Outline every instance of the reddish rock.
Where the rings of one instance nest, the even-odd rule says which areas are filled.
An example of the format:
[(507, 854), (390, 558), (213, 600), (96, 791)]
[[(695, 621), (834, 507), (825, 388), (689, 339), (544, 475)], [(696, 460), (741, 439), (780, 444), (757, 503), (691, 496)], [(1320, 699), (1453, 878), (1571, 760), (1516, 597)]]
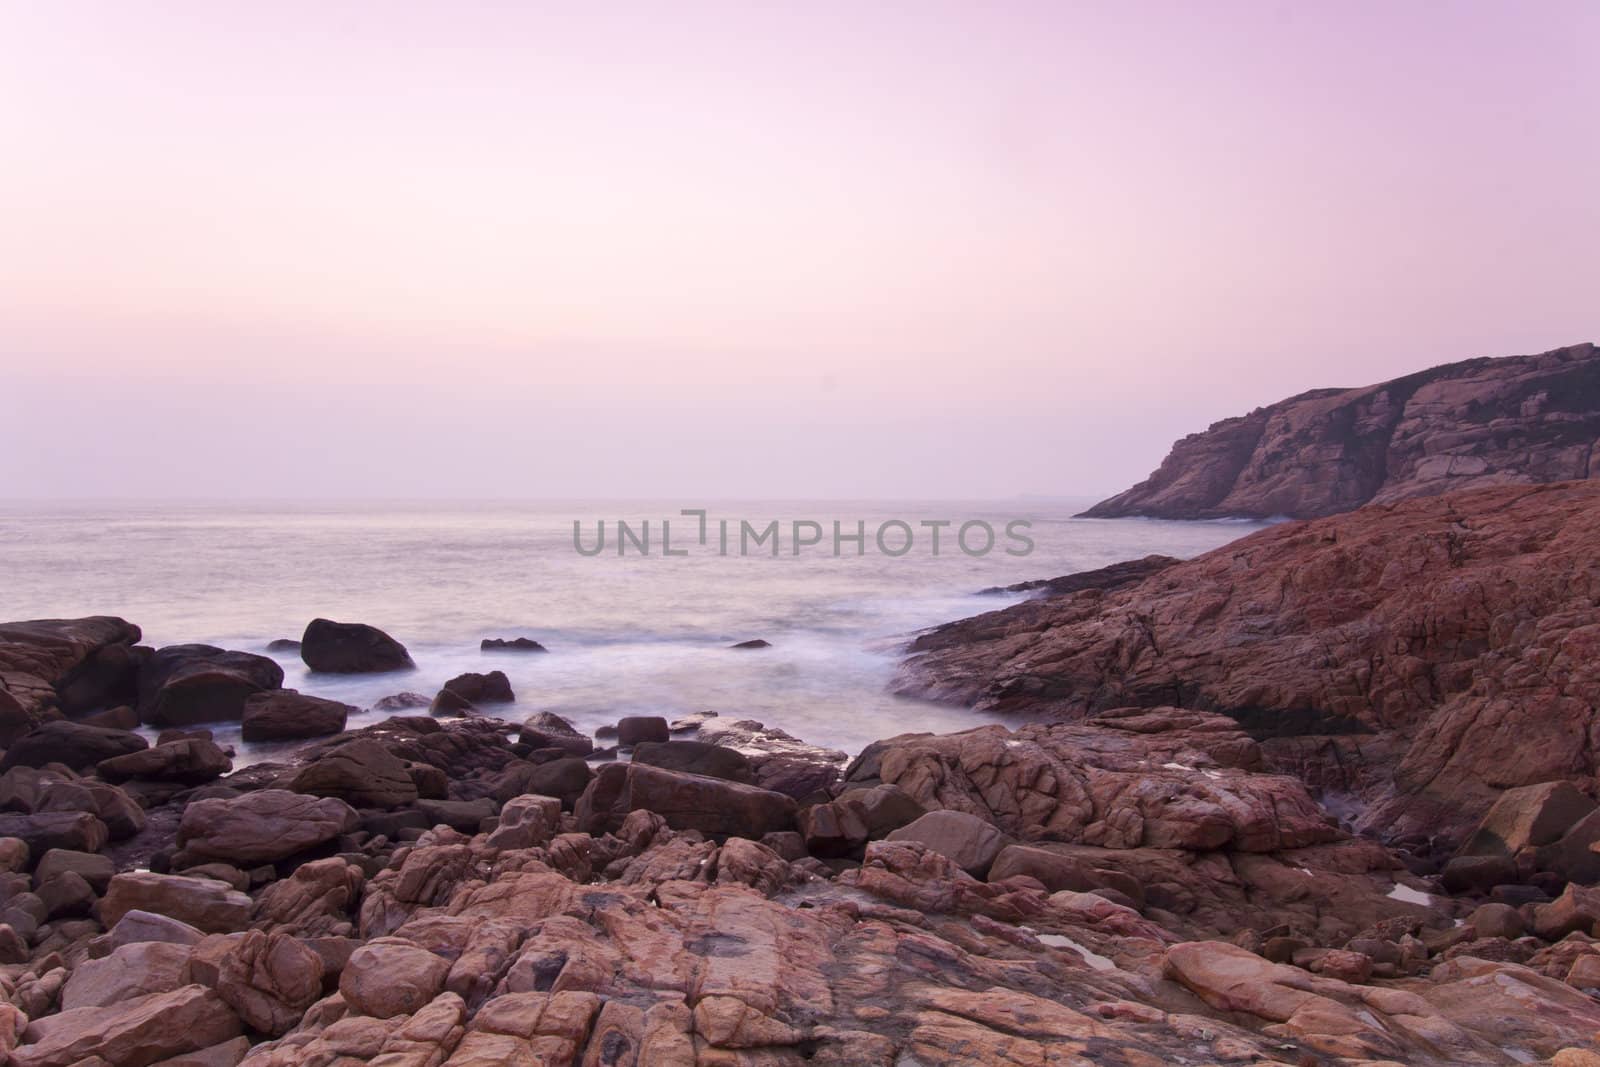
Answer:
[(301, 639), (301, 657), (311, 670), (332, 673), (368, 673), (410, 669), (414, 664), (405, 647), (389, 635), (374, 627), (358, 623), (341, 623), (318, 617), (309, 623)]
[(1338, 517), (1273, 527), (1107, 595), (1080, 594), (1027, 603), (946, 626), (915, 642), (899, 690), (1038, 717), (1080, 718), (1101, 708), (1180, 702), (1229, 715), (1264, 740), (1276, 760), (1323, 788), (1354, 796), (1365, 805), (1357, 826), (1396, 837), (1445, 835), (1460, 841), (1505, 788), (1597, 775), (1592, 709), (1600, 697), (1600, 629), (1592, 610), (1600, 595), (1600, 481), (1492, 489), (1371, 507)]
[(35, 620), (0, 624), (0, 746), (7, 746), (30, 729), (62, 713), (76, 714), (115, 703), (127, 703), (134, 697), (136, 678), (142, 654), (134, 649), (141, 636), (140, 628), (117, 617), (100, 616), (77, 619)]
[(240, 719), (246, 701), (253, 694), (279, 688), (283, 682), (283, 669), (271, 658), (199, 644), (168, 646), (152, 654), (139, 673), (139, 710), (142, 721), (149, 725), (182, 727), (207, 722)]
[(1182, 519), (1229, 517), (1318, 517), (1377, 503), (1487, 486), (1553, 482), (1594, 477), (1590, 456), (1600, 432), (1600, 352), (1593, 344), (1580, 344), (1538, 355), (1475, 359), (1444, 365), (1366, 388), (1312, 390), (1183, 438), (1148, 480), (1093, 507), (1085, 515), (1093, 517), (1143, 516)]
[(338, 733), (344, 729), (349, 715), (358, 711), (353, 706), (336, 701), (305, 695), (293, 690), (274, 690), (253, 695), (245, 701), (241, 725), (241, 737), (247, 741), (270, 741), (300, 739)]
[(626, 763), (603, 766), (575, 806), (580, 828), (593, 833), (618, 829), (629, 812), (643, 810), (661, 815), (673, 829), (693, 829), (706, 833), (758, 838), (770, 832), (794, 829), (795, 807), (792, 798), (763, 789), (720, 779), (676, 772), (641, 764)]

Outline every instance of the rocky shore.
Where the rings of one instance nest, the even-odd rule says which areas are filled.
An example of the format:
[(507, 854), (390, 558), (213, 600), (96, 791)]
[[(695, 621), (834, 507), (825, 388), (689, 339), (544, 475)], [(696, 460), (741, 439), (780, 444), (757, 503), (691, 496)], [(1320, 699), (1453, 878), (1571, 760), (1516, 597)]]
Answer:
[(1594, 344), (1579, 344), (1537, 355), (1473, 359), (1436, 367), (1376, 385), (1353, 389), (1316, 389), (1219, 423), (1179, 440), (1157, 470), (1143, 482), (1092, 507), (1084, 515), (1101, 518), (1140, 516), (1168, 519), (1322, 517), (1366, 505), (1498, 485), (1533, 484), (1600, 476), (1600, 351)]
[[(1019, 713), (1019, 725), (884, 738), (851, 758), (733, 714), (626, 718), (590, 736), (548, 711), (517, 722), (496, 717), (513, 695), (503, 672), (463, 674), (434, 694), (396, 694), (391, 719), (351, 731), (349, 706), (287, 689), (273, 660), (203, 645), (143, 648), (138, 627), (111, 617), (0, 625), (0, 1048), (15, 1067), (213, 1067), (295, 1065), (632, 1065), (1299, 1064), (1600, 1064), (1600, 806), (1594, 801), (1600, 680), (1600, 485), (1579, 483), (1426, 499), (1268, 530), (1188, 563), (1157, 558), (1040, 585), (1041, 598), (933, 631), (916, 640), (901, 682), (908, 690)], [(403, 644), (374, 628), (317, 619), (300, 639), (300, 655), (332, 672), (388, 670), (410, 662)], [(222, 720), (300, 747), (240, 770), (204, 725)]]

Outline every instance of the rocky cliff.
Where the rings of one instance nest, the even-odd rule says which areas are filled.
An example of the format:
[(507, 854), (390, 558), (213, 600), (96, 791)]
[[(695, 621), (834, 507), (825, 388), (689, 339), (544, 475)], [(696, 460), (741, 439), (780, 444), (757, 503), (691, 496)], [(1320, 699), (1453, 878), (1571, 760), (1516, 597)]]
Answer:
[(915, 641), (899, 685), (900, 691), (1043, 719), (1078, 719), (1106, 708), (1171, 705), (1222, 712), (1263, 740), (1278, 765), (1296, 772), (1336, 805), (1348, 804), (1358, 826), (1394, 839), (1458, 838), (1505, 788), (1561, 779), (1594, 786), (1600, 757), (1600, 480), (1474, 491), (1372, 506), (1345, 515), (1273, 527), (1127, 587), (1036, 600), (940, 627)]
[(1314, 390), (1220, 423), (1178, 441), (1160, 467), (1144, 482), (1087, 510), (1085, 517), (1142, 516), (1175, 519), (1231, 517), (1321, 517), (1376, 503), (1495, 485), (1528, 484), (1600, 477), (1600, 351), (1592, 344), (1581, 344), (1537, 355), (1476, 359), (1449, 364), (1365, 388)]

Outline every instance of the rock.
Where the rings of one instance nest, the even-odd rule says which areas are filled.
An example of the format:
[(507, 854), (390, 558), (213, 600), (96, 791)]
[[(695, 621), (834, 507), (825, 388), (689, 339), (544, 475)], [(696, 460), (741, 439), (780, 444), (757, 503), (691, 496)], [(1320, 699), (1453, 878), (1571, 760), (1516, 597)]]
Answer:
[(700, 723), (698, 740), (731, 748), (742, 753), (750, 760), (755, 784), (767, 789), (784, 793), (798, 800), (826, 799), (847, 760), (845, 753), (811, 745), (783, 731), (753, 720), (737, 720), (715, 717)]
[(719, 717), (717, 711), (705, 710), (686, 715), (669, 723), (669, 732), (673, 734), (696, 732), (705, 722)]
[(123, 705), (84, 716), (76, 720), (79, 724), (123, 731), (134, 731), (141, 725), (137, 711), (129, 705)]
[(266, 657), (199, 644), (163, 647), (152, 654), (139, 673), (139, 711), (142, 722), (156, 726), (184, 726), (213, 721), (240, 719), (246, 699), (252, 694), (281, 687), (284, 673), (277, 663)]
[(1275, 526), (1117, 591), (1032, 601), (936, 629), (914, 641), (896, 691), (1035, 718), (1079, 719), (1105, 708), (1183, 703), (1228, 715), (1255, 735), (1275, 761), (1319, 790), (1351, 796), (1357, 805), (1356, 829), (1450, 845), (1464, 839), (1505, 788), (1596, 777), (1600, 751), (1588, 748), (1589, 711), (1600, 685), (1600, 631), (1590, 621), (1594, 588), (1600, 588), (1600, 479), (1581, 482), (1477, 490), (1377, 506), (1325, 519)]
[(56, 848), (45, 852), (40, 859), (34, 873), (34, 881), (36, 886), (67, 872), (72, 872), (81, 876), (98, 892), (104, 892), (114, 872), (114, 865), (108, 857), (86, 852)]
[(349, 803), (333, 797), (315, 798), (306, 794), (279, 789), (265, 789), (234, 798), (214, 798), (192, 801), (184, 810), (178, 832), (178, 845), (194, 856), (224, 861), (246, 867), (275, 862), (327, 843), (356, 828), (360, 819)]
[(464, 673), (446, 682), (442, 690), (452, 692), (471, 705), (487, 703), (509, 703), (515, 701), (514, 693), (504, 672), (496, 670), (488, 673)]
[(1600, 839), (1600, 808), (1570, 826), (1558, 840), (1537, 849), (1535, 853), (1535, 865), (1538, 870), (1552, 873), (1565, 880), (1586, 884), (1600, 883), (1600, 853), (1593, 848)]
[(0, 923), (0, 964), (26, 964), (30, 956), (27, 940), (8, 924)]
[(918, 842), (950, 859), (960, 868), (977, 877), (982, 877), (990, 868), (1003, 845), (1003, 837), (993, 824), (963, 812), (942, 810), (929, 812), (907, 825), (893, 831), (888, 836), (888, 840)]
[(404, 646), (382, 631), (368, 625), (356, 623), (340, 623), (317, 617), (309, 623), (301, 639), (301, 658), (312, 671), (335, 673), (370, 673), (414, 668), (414, 664)]
[(67, 1011), (51, 1017), (47, 1034), (11, 1052), (14, 1067), (70, 1067), (98, 1062), (118, 1067), (142, 1067), (229, 1040), (240, 1034), (240, 1021), (212, 990), (199, 985), (186, 985), (172, 991), (139, 997), (108, 1008), (96, 1007)]
[(427, 950), (405, 942), (381, 937), (361, 947), (352, 954), (340, 977), (339, 990), (352, 1012), (382, 1019), (398, 1015), (415, 1013), (440, 993), (450, 969), (450, 962)]
[(293, 639), (281, 638), (270, 641), (265, 648), (269, 652), (294, 652), (298, 653), (301, 647), (301, 641)]
[(0, 770), (8, 770), (14, 767), (43, 767), (52, 763), (59, 763), (78, 771), (91, 767), (106, 759), (149, 748), (149, 742), (135, 733), (62, 721), (45, 723), (14, 741), (0, 761)]
[(1600, 430), (1595, 384), (1600, 378), (1600, 354), (1593, 345), (1582, 344), (1541, 354), (1451, 363), (1363, 389), (1315, 389), (1181, 439), (1150, 479), (1085, 511), (1088, 517), (1223, 518), (1319, 517), (1363, 506), (1486, 486), (1561, 481), (1588, 477), (1590, 453)]
[(349, 925), (350, 912), (359, 899), (365, 880), (360, 868), (337, 857), (303, 863), (288, 877), (272, 883), (262, 890), (256, 902), (254, 913), (256, 920), (280, 931), (310, 936), (327, 935)]
[(740, 650), (753, 650), (764, 649), (772, 647), (768, 641), (759, 638), (739, 642), (729, 646), (731, 649)]
[(538, 795), (522, 795), (507, 801), (500, 810), (498, 827), (489, 834), (488, 843), (493, 848), (512, 850), (542, 847), (559, 830), (562, 804), (558, 798)]
[(624, 748), (635, 746), (642, 742), (668, 742), (670, 735), (666, 721), (662, 716), (627, 716), (618, 721), (617, 728), (617, 744)]
[(417, 801), (416, 807), (428, 820), (430, 826), (445, 825), (465, 833), (476, 833), (481, 823), (497, 814), (497, 805), (487, 797), (471, 801), (434, 800), (424, 799)]
[(348, 717), (358, 709), (340, 702), (301, 694), (294, 690), (276, 690), (253, 695), (245, 701), (242, 719), (242, 736), (245, 741), (270, 741), (300, 739), (338, 733), (345, 729)]
[(340, 745), (303, 767), (295, 776), (290, 788), (295, 792), (340, 799), (355, 807), (373, 807), (390, 809), (410, 804), (418, 798), (419, 791), (405, 764), (380, 743), (365, 739), (357, 739)]
[(113, 841), (120, 841), (140, 833), (148, 823), (143, 808), (120, 787), (103, 782), (86, 779), (71, 781), (51, 779), (41, 784), (35, 808), (37, 812), (60, 811), (85, 811), (95, 815), (105, 824)]
[(462, 694), (454, 690), (446, 688), (440, 691), (430, 704), (429, 713), (435, 716), (457, 716), (462, 717), (479, 714), (475, 705)]
[(76, 967), (61, 991), (61, 1006), (64, 1011), (85, 1008), (114, 1006), (139, 997), (172, 991), (185, 984), (185, 970), (191, 949), (185, 945), (155, 941), (123, 945), (104, 958), (85, 960)]
[(374, 703), (373, 709), (380, 711), (396, 711), (414, 708), (424, 708), (429, 706), (432, 702), (430, 698), (422, 694), (407, 691), (383, 697)]
[(97, 852), (108, 843), (109, 833), (104, 823), (94, 815), (83, 812), (43, 812), (30, 815), (0, 814), (0, 837), (16, 838), (24, 842), (32, 854), (40, 855), (52, 849), (63, 849), (81, 852)]
[(1519, 877), (1515, 861), (1505, 856), (1455, 856), (1441, 870), (1440, 881), (1446, 890), (1453, 893), (1484, 892), (1494, 886), (1514, 881)]
[(1319, 974), (1353, 984), (1361, 984), (1370, 980), (1373, 972), (1373, 961), (1371, 957), (1359, 952), (1331, 949), (1319, 953), (1310, 969)]
[(0, 872), (14, 873), (25, 872), (30, 868), (30, 853), (27, 843), (18, 838), (0, 838)]
[(1473, 834), (1459, 852), (1463, 855), (1495, 855), (1514, 856), (1525, 848), (1553, 844), (1574, 824), (1597, 810), (1600, 806), (1566, 781), (1553, 781), (1506, 790), (1492, 805)]
[(1550, 903), (1534, 906), (1533, 931), (1541, 938), (1548, 941), (1558, 940), (1576, 931), (1592, 934), (1600, 920), (1600, 887), (1585, 887), (1570, 883), (1560, 896)]
[(120, 782), (132, 779), (166, 781), (195, 786), (214, 780), (232, 769), (232, 760), (215, 742), (205, 739), (185, 739), (158, 744), (150, 748), (105, 760), (97, 766), (98, 774), (111, 781)]
[(603, 766), (575, 805), (579, 827), (590, 834), (617, 830), (629, 812), (642, 809), (662, 816), (673, 829), (758, 838), (767, 833), (794, 829), (795, 805), (791, 798), (753, 786), (630, 763)]
[(1138, 907), (1143, 907), (1145, 899), (1142, 883), (1136, 878), (1114, 868), (1095, 864), (1091, 853), (1084, 850), (1064, 852), (1046, 848), (1012, 844), (1005, 847), (999, 852), (988, 873), (988, 879), (996, 882), (1021, 875), (1036, 879), (1052, 892), (1066, 890), (1085, 893), (1112, 890), (1121, 894)]
[(582, 758), (570, 757), (539, 764), (524, 763), (511, 769), (496, 787), (494, 793), (495, 798), (504, 802), (516, 796), (529, 793), (557, 797), (564, 806), (571, 807), (588, 787), (594, 774)]
[(113, 927), (130, 911), (139, 910), (179, 920), (204, 932), (227, 933), (245, 928), (249, 923), (252, 907), (250, 898), (222, 883), (205, 879), (141, 872), (126, 872), (114, 876), (99, 906), (100, 921), (108, 928)]
[(95, 890), (82, 875), (72, 871), (67, 871), (37, 884), (35, 892), (43, 903), (49, 919), (54, 921), (66, 918), (77, 918), (89, 915), (97, 898)]
[(869, 788), (851, 789), (833, 801), (812, 805), (800, 810), (798, 824), (808, 852), (819, 857), (837, 857), (858, 855), (868, 841), (880, 838), (922, 816), (925, 809), (896, 785), (885, 784)]
[(742, 753), (729, 747), (697, 741), (682, 741), (670, 740), (663, 742), (644, 741), (635, 745), (632, 757), (633, 762), (661, 767), (667, 769), (745, 783), (752, 783), (754, 778), (749, 759)]
[(233, 1009), (248, 1027), (269, 1036), (279, 1036), (299, 1023), (306, 1010), (321, 996), (324, 969), (321, 957), (291, 936), (253, 930), (244, 934), (230, 949), (220, 965), (216, 991), (221, 1000)]
[(534, 749), (556, 748), (577, 756), (586, 756), (594, 749), (592, 740), (575, 729), (571, 723), (561, 716), (546, 711), (536, 713), (525, 721), (520, 728), (518, 740)]
[(191, 947), (207, 936), (198, 929), (177, 919), (155, 913), (134, 909), (126, 911), (112, 927), (108, 935), (112, 949), (143, 942), (166, 942)]
[(1475, 929), (1479, 938), (1502, 938), (1513, 940), (1523, 935), (1526, 925), (1521, 913), (1517, 909), (1502, 903), (1487, 903), (1476, 908), (1468, 918), (1467, 922)]
[(77, 714), (131, 700), (140, 656), (133, 648), (141, 637), (139, 628), (119, 618), (101, 616), (78, 619), (35, 620), (0, 624), (0, 745), (7, 746), (54, 714)]
[(547, 652), (546, 648), (538, 642), (525, 637), (518, 637), (513, 639), (487, 638), (483, 639), (480, 644), (481, 651), (533, 652)]
[(1576, 988), (1589, 990), (1600, 989), (1600, 953), (1592, 952), (1577, 957), (1573, 962), (1565, 978), (1566, 983)]
[(159, 1067), (235, 1067), (242, 1062), (251, 1049), (250, 1040), (243, 1035), (235, 1038), (185, 1054), (160, 1061)]
[(1138, 560), (1122, 561), (1108, 566), (1048, 579), (1026, 581), (1002, 587), (993, 587), (980, 590), (980, 595), (1026, 592), (1041, 596), (1059, 596), (1090, 590), (1105, 592), (1141, 581), (1181, 561), (1173, 557), (1153, 554)]

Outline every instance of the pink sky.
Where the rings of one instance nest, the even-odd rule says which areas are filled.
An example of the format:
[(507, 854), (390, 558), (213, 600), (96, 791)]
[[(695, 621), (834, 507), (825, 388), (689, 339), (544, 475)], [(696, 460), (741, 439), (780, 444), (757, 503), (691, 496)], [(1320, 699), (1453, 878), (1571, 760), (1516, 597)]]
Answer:
[(1174, 437), (1307, 387), (1364, 384), (1444, 361), (1600, 340), (1600, 101), (1590, 69), (1600, 38), (1600, 3), (1381, 3), (419, 4), (0, 3), (0, 496), (298, 495), (990, 497), (1111, 492), (1149, 472)]

